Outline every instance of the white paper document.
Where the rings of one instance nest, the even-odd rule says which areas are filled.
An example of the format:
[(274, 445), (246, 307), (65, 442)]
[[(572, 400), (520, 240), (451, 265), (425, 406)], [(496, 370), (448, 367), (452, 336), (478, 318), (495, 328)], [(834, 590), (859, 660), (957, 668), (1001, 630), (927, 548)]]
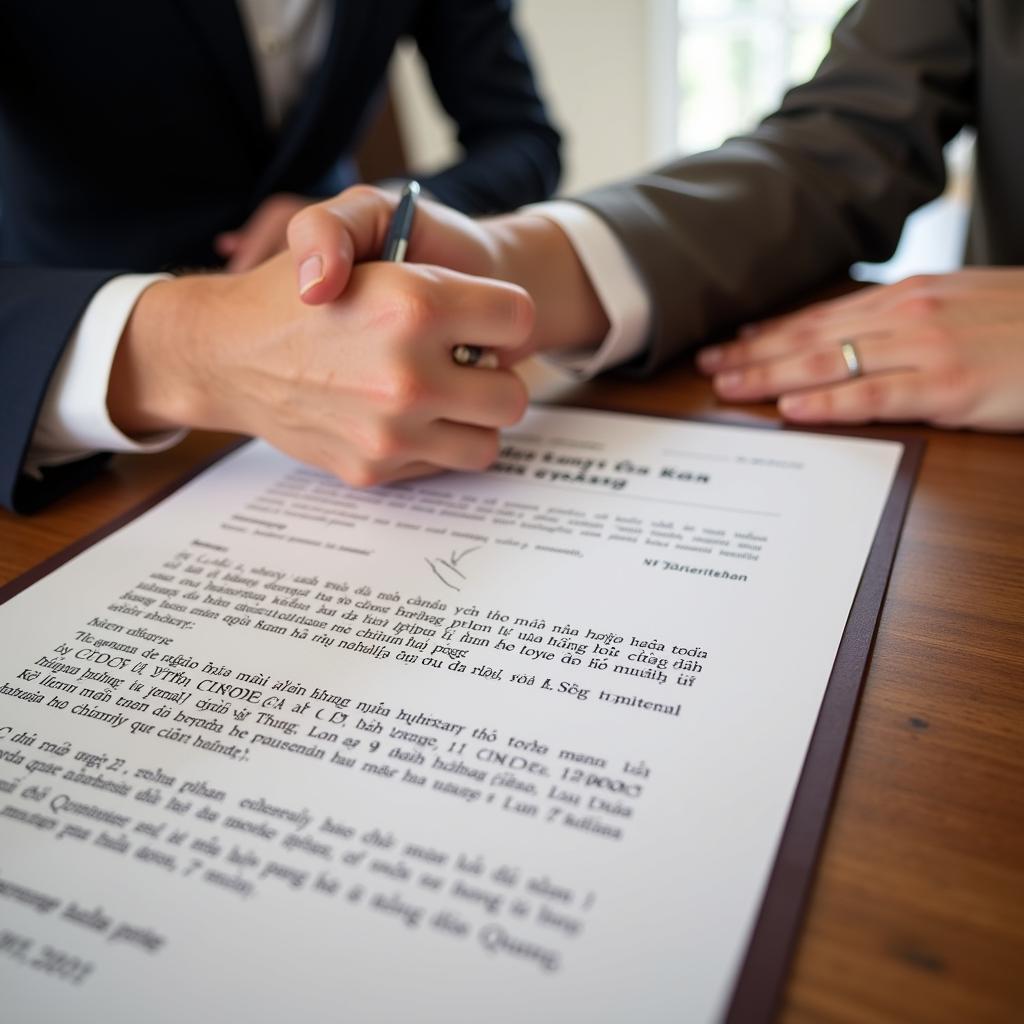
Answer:
[(756, 915), (851, 604), (903, 450), (895, 443), (537, 407), (506, 437), (494, 469), (357, 492), (256, 442), (241, 448), (152, 509), (0, 607), (0, 1017), (10, 1024), (117, 1021), (717, 1021), (724, 1012)]

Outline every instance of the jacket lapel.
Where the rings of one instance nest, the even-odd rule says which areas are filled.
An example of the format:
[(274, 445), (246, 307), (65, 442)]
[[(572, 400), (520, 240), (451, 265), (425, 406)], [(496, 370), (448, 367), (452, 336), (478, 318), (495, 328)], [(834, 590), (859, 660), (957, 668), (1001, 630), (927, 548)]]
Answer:
[(228, 90), (237, 103), (243, 123), (258, 136), (259, 141), (265, 146), (268, 138), (261, 97), (248, 41), (235, 0), (175, 0), (209, 53), (211, 61), (225, 81)]

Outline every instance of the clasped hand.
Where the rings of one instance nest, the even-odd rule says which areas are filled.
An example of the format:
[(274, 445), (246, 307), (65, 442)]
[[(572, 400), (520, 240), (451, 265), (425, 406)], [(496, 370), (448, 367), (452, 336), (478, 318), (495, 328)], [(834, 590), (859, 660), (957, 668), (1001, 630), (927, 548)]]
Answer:
[[(526, 388), (510, 367), (530, 352), (534, 305), (522, 287), (489, 279), (494, 261), (488, 239), (469, 219), (426, 203), (418, 210), (406, 264), (377, 263), (396, 199), (372, 188), (356, 188), (338, 208), (329, 203), (308, 208), (290, 221), (290, 250), (244, 273), (187, 277), (151, 285), (137, 304), (115, 359), (107, 400), (113, 420), (123, 429), (134, 433), (178, 426), (236, 431), (261, 436), (292, 456), (325, 469), (353, 485), (366, 486), (446, 469), (479, 470), (497, 457), (499, 429), (519, 421), (527, 405)], [(499, 355), (496, 370), (455, 366), (450, 354), (454, 344), (482, 342)]]

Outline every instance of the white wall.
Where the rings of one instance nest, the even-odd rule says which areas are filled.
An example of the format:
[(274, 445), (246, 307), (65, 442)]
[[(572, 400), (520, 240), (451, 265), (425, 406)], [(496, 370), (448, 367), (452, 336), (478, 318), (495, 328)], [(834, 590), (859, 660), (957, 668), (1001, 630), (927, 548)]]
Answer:
[[(562, 191), (571, 192), (633, 173), (651, 163), (665, 136), (665, 124), (671, 132), (671, 113), (662, 102), (668, 91), (653, 83), (667, 69), (655, 66), (670, 50), (650, 45), (666, 7), (665, 0), (517, 0), (517, 24), (530, 51), (545, 100), (565, 138)], [(455, 153), (453, 134), (438, 106), (414, 49), (401, 52), (393, 69), (404, 139), (413, 165), (428, 170), (450, 161)]]

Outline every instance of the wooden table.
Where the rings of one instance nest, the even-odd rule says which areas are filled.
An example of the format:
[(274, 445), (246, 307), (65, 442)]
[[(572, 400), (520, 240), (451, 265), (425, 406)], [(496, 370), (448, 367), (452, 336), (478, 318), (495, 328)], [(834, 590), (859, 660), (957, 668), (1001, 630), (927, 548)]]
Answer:
[[(893, 572), (845, 771), (780, 1019), (787, 1024), (906, 1022), (965, 1024), (1024, 1021), (1024, 440), (1014, 437), (919, 430), (929, 445)], [(230, 440), (226, 435), (194, 435), (177, 448), (158, 456), (119, 457), (101, 478), (33, 518), (19, 519), (0, 511), (0, 583), (5, 581), (153, 493)], [(531, 382), (541, 398), (585, 406), (675, 416), (699, 415), (737, 422), (775, 417), (769, 406), (742, 413), (718, 408), (708, 386), (686, 366), (650, 382), (601, 381), (577, 387), (535, 373)]]

